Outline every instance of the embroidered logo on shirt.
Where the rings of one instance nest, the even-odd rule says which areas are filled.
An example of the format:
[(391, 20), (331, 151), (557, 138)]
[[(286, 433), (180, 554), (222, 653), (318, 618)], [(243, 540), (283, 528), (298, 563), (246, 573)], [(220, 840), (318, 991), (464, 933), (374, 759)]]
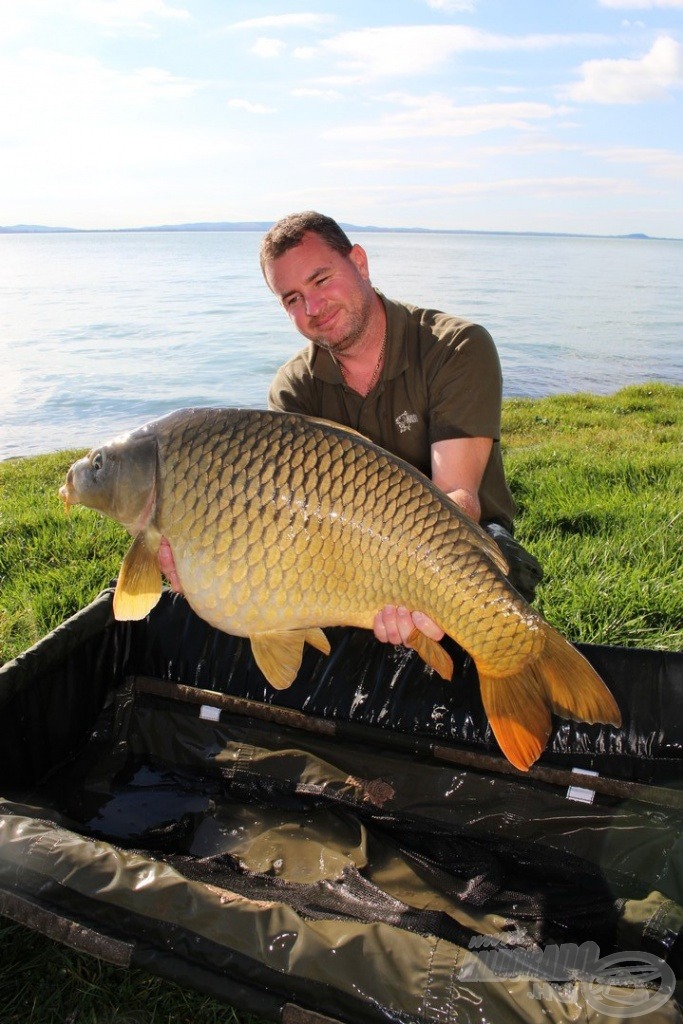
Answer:
[(418, 422), (418, 416), (413, 413), (409, 413), (407, 410), (396, 417), (395, 421), (401, 433), (407, 432), (411, 429), (412, 425)]

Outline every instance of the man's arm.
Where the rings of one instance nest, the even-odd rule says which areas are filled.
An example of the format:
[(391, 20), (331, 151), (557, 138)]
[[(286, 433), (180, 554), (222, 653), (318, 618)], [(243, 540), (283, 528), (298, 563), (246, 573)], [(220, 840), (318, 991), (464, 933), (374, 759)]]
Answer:
[(436, 442), (431, 447), (432, 482), (442, 490), (468, 515), (476, 522), (480, 521), (481, 509), (479, 498), (479, 490), (493, 446), (493, 439), (484, 437), (452, 439)]

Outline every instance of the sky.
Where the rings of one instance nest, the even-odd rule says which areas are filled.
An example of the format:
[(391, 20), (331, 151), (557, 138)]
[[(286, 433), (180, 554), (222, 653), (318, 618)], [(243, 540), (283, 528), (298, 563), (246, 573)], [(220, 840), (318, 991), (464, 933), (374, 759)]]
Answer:
[(103, 229), (214, 221), (271, 221), (296, 210), (317, 209), (351, 225), (484, 231), (530, 231), (683, 237), (683, 0), (237, 0), (0, 0), (0, 225), (35, 224)]

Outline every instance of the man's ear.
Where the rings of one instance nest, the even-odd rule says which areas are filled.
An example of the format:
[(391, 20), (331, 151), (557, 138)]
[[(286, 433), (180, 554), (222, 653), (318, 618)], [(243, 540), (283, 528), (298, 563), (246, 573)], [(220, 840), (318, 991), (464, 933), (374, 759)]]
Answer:
[(369, 273), (368, 258), (364, 249), (359, 244), (354, 244), (349, 252), (349, 259), (353, 262), (361, 276), (366, 280), (369, 280)]

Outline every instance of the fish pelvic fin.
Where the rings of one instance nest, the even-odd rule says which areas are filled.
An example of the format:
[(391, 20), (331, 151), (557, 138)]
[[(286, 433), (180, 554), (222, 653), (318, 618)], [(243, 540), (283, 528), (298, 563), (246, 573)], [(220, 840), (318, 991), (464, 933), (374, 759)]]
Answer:
[(162, 579), (156, 556), (149, 550), (144, 533), (140, 532), (135, 538), (122, 563), (114, 595), (113, 604), (114, 615), (117, 620), (139, 620), (144, 618), (157, 603), (161, 595)]
[(526, 772), (543, 752), (552, 728), (551, 711), (561, 717), (593, 724), (598, 722), (620, 727), (621, 713), (612, 694), (590, 663), (556, 630), (545, 623), (543, 648), (540, 655), (517, 672), (506, 676), (497, 676), (483, 671), (479, 672), (482, 701), (493, 732), (503, 753), (514, 766)]
[(406, 641), (406, 646), (413, 648), (427, 665), (436, 671), (443, 679), (448, 680), (452, 679), (454, 668), (453, 661), (440, 643), (428, 637), (415, 627)]
[(286, 689), (292, 684), (300, 669), (303, 656), (304, 643), (307, 642), (326, 655), (330, 653), (330, 644), (322, 630), (318, 628), (309, 628), (286, 631), (275, 631), (253, 634), (249, 637), (254, 658), (258, 667), (269, 683), (276, 689)]
[(305, 630), (305, 641), (325, 655), (329, 655), (331, 650), (330, 643), (322, 629), (317, 628), (310, 628)]

